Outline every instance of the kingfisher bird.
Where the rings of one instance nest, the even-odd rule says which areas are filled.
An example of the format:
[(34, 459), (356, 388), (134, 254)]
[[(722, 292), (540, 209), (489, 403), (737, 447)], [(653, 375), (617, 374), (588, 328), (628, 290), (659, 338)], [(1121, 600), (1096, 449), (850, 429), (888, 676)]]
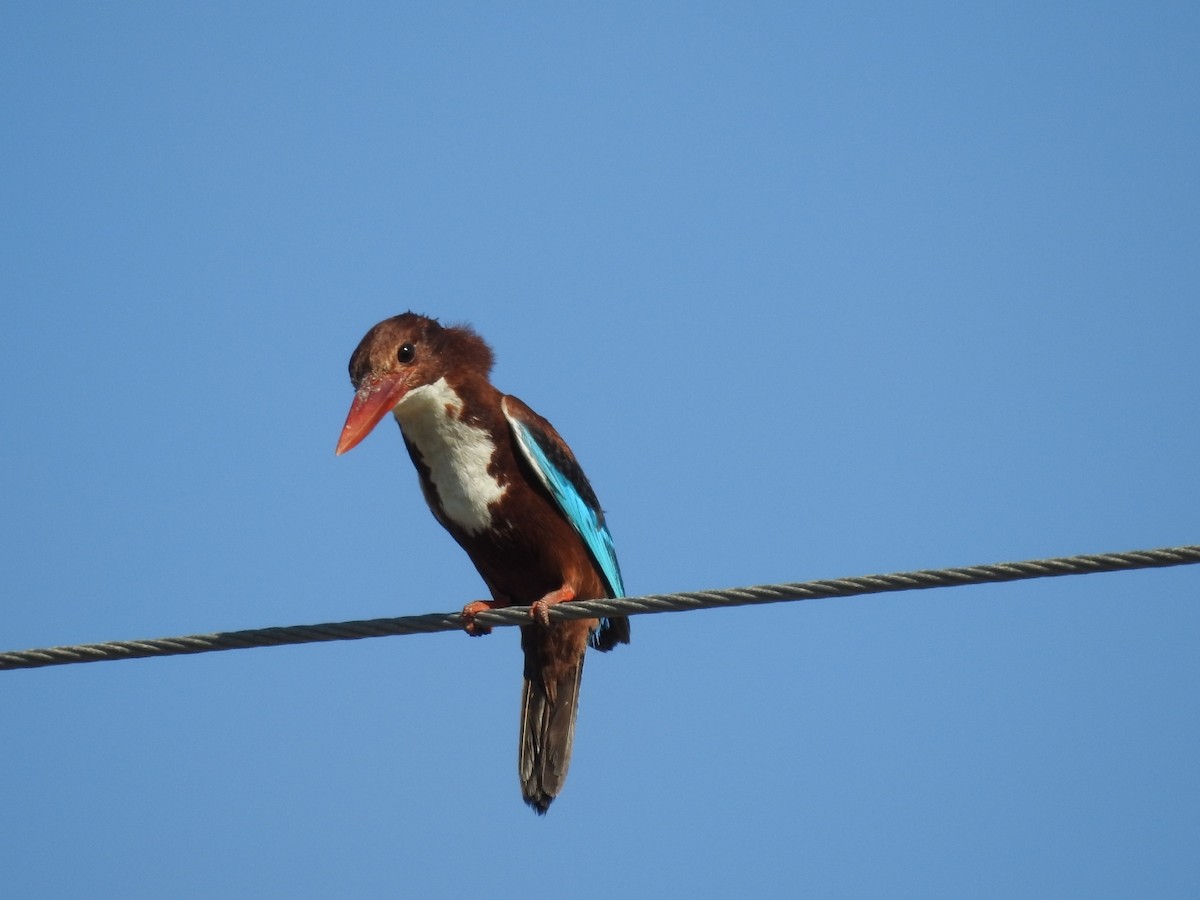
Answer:
[(570, 761), (585, 652), (588, 645), (604, 652), (630, 640), (628, 617), (550, 622), (549, 608), (560, 601), (623, 597), (624, 589), (614, 546), (596, 495), (571, 450), (550, 424), (516, 397), (501, 393), (489, 380), (494, 358), (490, 346), (468, 326), (442, 326), (437, 320), (409, 312), (382, 321), (368, 331), (350, 358), (349, 372), (355, 395), (335, 452), (340, 455), (356, 446), (389, 411), (396, 418), (431, 513), (469, 555), (492, 597), (463, 607), (464, 629), (473, 636), (491, 632), (474, 618), (482, 610), (529, 604), (531, 623), (520, 627), (524, 662), (518, 766), (524, 801), (541, 816), (561, 791)]

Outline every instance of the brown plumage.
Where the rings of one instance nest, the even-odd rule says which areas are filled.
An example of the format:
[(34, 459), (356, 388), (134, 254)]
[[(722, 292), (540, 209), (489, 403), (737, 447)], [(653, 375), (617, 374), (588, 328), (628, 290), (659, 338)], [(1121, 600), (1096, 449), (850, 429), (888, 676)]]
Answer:
[[(546, 610), (560, 600), (611, 597), (621, 592), (620, 578), (596, 497), (569, 448), (549, 423), (516, 398), (502, 394), (488, 381), (493, 357), (488, 345), (468, 327), (442, 327), (435, 320), (409, 313), (380, 322), (366, 334), (350, 360), (350, 376), (357, 393), (337, 452), (353, 448), (388, 411), (396, 416), (430, 510), (469, 555), (493, 597), (464, 608), (469, 633), (487, 633), (472, 620), (481, 609), (531, 604), (533, 621), (520, 629), (525, 660), (518, 761), (523, 797), (541, 815), (562, 788), (570, 761), (584, 656), (589, 640), (602, 651), (629, 640), (628, 619), (549, 622)], [(574, 523), (548, 485), (544, 472), (547, 463), (583, 502), (590, 523)], [(603, 531), (603, 543), (591, 545), (581, 536), (590, 527)], [(609, 555), (607, 568), (597, 559), (596, 545)]]

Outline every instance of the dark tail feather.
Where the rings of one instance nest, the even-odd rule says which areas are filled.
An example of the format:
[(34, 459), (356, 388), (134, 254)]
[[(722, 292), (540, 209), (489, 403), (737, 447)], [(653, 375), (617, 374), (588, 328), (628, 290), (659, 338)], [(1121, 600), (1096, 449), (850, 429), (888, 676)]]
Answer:
[(554, 684), (546, 685), (538, 672), (526, 671), (522, 694), (519, 755), (519, 774), (525, 802), (540, 815), (545, 814), (551, 802), (560, 792), (566, 779), (572, 751), (579, 692), (583, 667), (582, 654), (577, 664), (560, 676)]
[(592, 632), (589, 637), (589, 645), (598, 650), (606, 652), (611, 650), (619, 644), (628, 644), (630, 640), (630, 623), (628, 617), (601, 618), (599, 627)]

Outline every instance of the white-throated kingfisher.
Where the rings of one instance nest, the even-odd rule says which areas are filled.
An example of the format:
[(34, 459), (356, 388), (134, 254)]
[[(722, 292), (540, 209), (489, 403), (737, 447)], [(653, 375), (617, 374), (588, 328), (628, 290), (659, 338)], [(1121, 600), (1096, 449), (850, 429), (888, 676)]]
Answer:
[(531, 605), (531, 623), (520, 628), (525, 660), (518, 763), (523, 799), (541, 815), (564, 786), (571, 755), (581, 676), (587, 645), (606, 651), (630, 639), (627, 617), (549, 622), (548, 607), (563, 600), (620, 597), (624, 590), (614, 547), (597, 498), (573, 453), (551, 425), (517, 398), (503, 394), (488, 381), (494, 358), (489, 346), (469, 327), (445, 327), (432, 319), (409, 312), (380, 322), (365, 335), (350, 359), (349, 372), (355, 395), (336, 450), (339, 455), (356, 446), (390, 411), (397, 420), (431, 512), (468, 554), (491, 592), (491, 601), (476, 601), (463, 608), (466, 630), (473, 635), (488, 632), (472, 620), (481, 610), (516, 605)]

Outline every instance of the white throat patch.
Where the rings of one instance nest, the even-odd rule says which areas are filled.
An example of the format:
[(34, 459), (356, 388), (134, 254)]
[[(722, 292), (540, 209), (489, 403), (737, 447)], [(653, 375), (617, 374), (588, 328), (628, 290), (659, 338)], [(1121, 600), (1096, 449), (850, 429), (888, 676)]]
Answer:
[(506, 490), (487, 471), (495, 450), (495, 445), (487, 431), (467, 424), (458, 417), (463, 406), (461, 397), (442, 378), (431, 384), (419, 387), (408, 393), (392, 411), (404, 434), (417, 449), (430, 472), (430, 477), (444, 514), (471, 535), (490, 528), (492, 518), (489, 506), (503, 496)]

